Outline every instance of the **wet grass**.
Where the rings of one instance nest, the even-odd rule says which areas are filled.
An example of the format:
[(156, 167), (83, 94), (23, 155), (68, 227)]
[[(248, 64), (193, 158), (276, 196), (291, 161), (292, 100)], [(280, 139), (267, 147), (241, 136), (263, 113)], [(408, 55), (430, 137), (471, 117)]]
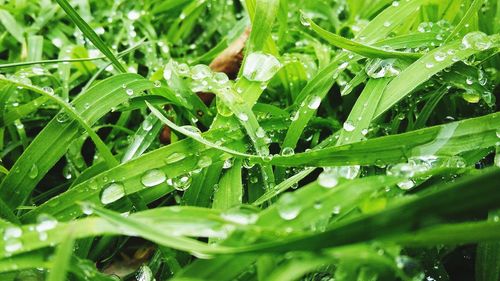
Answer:
[(147, 0), (140, 4), (129, 1), (0, 1), (0, 280), (290, 280), (498, 280), (500, 272), (500, 194), (497, 187), (500, 180), (500, 116), (497, 110), (500, 31), (497, 1), (439, 1), (415, 0), (337, 1), (261, 0), (235, 1)]

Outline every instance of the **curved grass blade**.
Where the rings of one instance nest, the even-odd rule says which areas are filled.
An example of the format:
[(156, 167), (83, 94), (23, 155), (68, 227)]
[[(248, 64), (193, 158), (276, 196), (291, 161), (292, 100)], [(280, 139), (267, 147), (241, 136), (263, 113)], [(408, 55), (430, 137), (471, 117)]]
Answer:
[(57, 118), (67, 115), (78, 122), (85, 130), (90, 137), (94, 142), (102, 157), (103, 157), (110, 167), (117, 165), (118, 163), (117, 161), (104, 143), (100, 138), (80, 116), (78, 112), (69, 104), (59, 97), (42, 89), (26, 84), (12, 80), (6, 79), (0, 77), (0, 82), (7, 82), (34, 92), (43, 96), (53, 101), (57, 104), (61, 106), (62, 109)]
[(414, 53), (395, 51), (389, 51), (379, 48), (374, 47), (367, 45), (351, 40), (347, 39), (343, 37), (330, 32), (322, 28), (309, 18), (304, 18), (309, 24), (314, 32), (327, 41), (333, 45), (339, 48), (348, 50), (362, 56), (370, 58), (390, 58), (413, 59), (417, 59), (423, 55), (419, 53)]
[[(9, 173), (4, 179), (0, 188), (2, 198), (8, 198), (8, 205), (12, 207), (16, 207), (23, 203), (36, 185), (37, 183), (58, 160), (62, 157), (73, 140), (79, 133), (80, 126), (77, 121), (65, 120), (65, 116), (59, 117), (56, 116), (37, 136), (23, 154), (16, 162), (12, 168), (13, 173)], [(138, 93), (154, 87), (153, 83), (135, 74), (122, 74), (107, 79), (98, 83), (88, 90), (80, 95), (72, 102), (72, 106), (79, 112), (79, 116), (90, 126), (93, 124), (105, 114), (113, 107), (117, 106), (130, 98), (123, 87), (123, 85), (134, 92)], [(38, 172), (36, 177), (31, 178), (27, 175), (34, 163), (36, 163)], [(66, 121), (60, 123), (58, 119)]]
[(54, 260), (53, 258), (52, 263), (51, 269), (47, 278), (47, 281), (53, 281), (66, 280), (66, 277), (69, 270), (71, 258), (73, 254), (73, 248), (75, 240), (72, 236), (72, 232), (70, 230), (65, 240), (63, 240), (61, 244), (56, 248)]
[(288, 156), (274, 156), (270, 163), (280, 166), (307, 166), (314, 167), (348, 165), (365, 165), (397, 163), (401, 160), (413, 156), (441, 155), (448, 156), (455, 155), (465, 152), (482, 148), (493, 147), (498, 140), (495, 132), (500, 126), (500, 113), (494, 113), (484, 116), (465, 120), (396, 135), (381, 137), (345, 145), (325, 148)]
[[(75, 203), (87, 201), (99, 206), (103, 206), (100, 195), (103, 189), (110, 185), (113, 180), (121, 185), (125, 196), (149, 189), (142, 182), (142, 177), (148, 172), (152, 170), (158, 170), (165, 174), (165, 178), (175, 179), (177, 177), (185, 175), (200, 168), (198, 162), (201, 157), (209, 157), (213, 163), (226, 160), (229, 156), (220, 152), (221, 151), (206, 146), (192, 139), (186, 139), (164, 147), (160, 148), (101, 173), (75, 186), (58, 196), (52, 198), (48, 201), (27, 213), (22, 217), (23, 221), (33, 221), (39, 214), (48, 213), (61, 220), (68, 220), (77, 217), (82, 214), (82, 209)], [(227, 130), (215, 130), (206, 135), (207, 138), (219, 139), (223, 137), (227, 139), (228, 143), (238, 143), (243, 136), (237, 129), (233, 129), (229, 134)], [(164, 181), (153, 188), (160, 188), (161, 195), (167, 194), (175, 190), (171, 185), (167, 185)], [(231, 138), (228, 139), (228, 133)]]
[(461, 48), (462, 41), (455, 41), (435, 49), (425, 55), (401, 72), (396, 78), (392, 80), (386, 88), (375, 114), (375, 118), (377, 118), (420, 85), (434, 75), (458, 61), (463, 60), (474, 54), (478, 53), (487, 49), (495, 49), (498, 53), (499, 41), (500, 35), (494, 35), (487, 38), (491, 42), (488, 47), (484, 49), (470, 48)]
[(95, 32), (80, 16), (69, 3), (65, 0), (56, 0), (57, 2), (66, 13), (74, 24), (79, 28), (82, 32), (94, 45), (97, 48), (107, 57), (120, 72), (125, 73), (127, 72), (123, 66), (102, 40)]
[[(273, 242), (248, 246), (254, 251), (266, 251), (287, 252), (291, 250), (306, 250), (311, 251), (351, 244), (376, 239), (398, 240), (398, 234), (410, 233), (436, 224), (443, 219), (466, 215), (471, 211), (489, 210), (500, 206), (500, 194), (494, 191), (497, 189), (495, 179), (500, 176), (500, 170), (492, 168), (477, 175), (466, 177), (454, 183), (429, 194), (402, 204), (394, 206), (370, 215), (366, 215), (340, 223), (325, 232), (290, 239), (284, 242)], [(478, 242), (484, 239), (498, 239), (500, 235), (499, 231), (490, 231), (485, 237), (477, 236), (464, 236), (464, 242)], [(448, 238), (441, 235), (433, 243), (447, 242)], [(494, 229), (498, 229), (499, 225), (494, 225)], [(470, 186), (477, 187), (471, 190)]]

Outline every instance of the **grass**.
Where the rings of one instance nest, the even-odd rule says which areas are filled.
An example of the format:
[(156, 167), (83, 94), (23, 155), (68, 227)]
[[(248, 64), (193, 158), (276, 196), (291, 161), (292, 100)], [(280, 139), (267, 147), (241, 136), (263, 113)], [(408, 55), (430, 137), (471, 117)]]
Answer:
[(293, 0), (199, 1), (188, 0), (98, 1), (38, 1), (0, 1), (0, 265), (0, 280), (342, 280), (468, 280), (491, 281), (500, 279), (500, 192), (500, 116), (498, 109), (500, 3), (492, 0), (308, 1)]

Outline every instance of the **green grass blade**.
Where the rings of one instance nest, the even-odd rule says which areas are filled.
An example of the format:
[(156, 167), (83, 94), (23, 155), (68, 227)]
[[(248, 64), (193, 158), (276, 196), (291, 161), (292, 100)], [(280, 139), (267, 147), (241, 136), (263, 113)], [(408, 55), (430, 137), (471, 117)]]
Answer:
[[(12, 168), (15, 173), (10, 173), (4, 179), (0, 188), (2, 198), (8, 198), (7, 204), (12, 207), (16, 207), (23, 203), (38, 182), (48, 171), (64, 154), (75, 136), (78, 134), (80, 125), (75, 121), (71, 121), (59, 122), (56, 116), (44, 129), (30, 145), (16, 162)], [(97, 84), (74, 100), (72, 104), (79, 112), (81, 118), (90, 126), (105, 114), (113, 107), (131, 98), (125, 92), (123, 85), (137, 93), (153, 87), (152, 83), (134, 74), (123, 74), (105, 80)], [(34, 163), (36, 163), (38, 172), (36, 177), (32, 178), (27, 176)]]
[(423, 55), (418, 53), (413, 53), (394, 51), (389, 51), (379, 48), (374, 47), (367, 45), (351, 40), (344, 38), (343, 37), (330, 32), (322, 28), (310, 19), (306, 18), (305, 20), (308, 22), (314, 32), (327, 41), (333, 45), (339, 48), (348, 50), (365, 57), (372, 58), (390, 58), (413, 59), (417, 59)]
[(376, 138), (361, 142), (315, 150), (289, 156), (275, 156), (271, 161), (274, 165), (295, 166), (333, 166), (345, 164), (354, 165), (365, 165), (397, 163), (401, 160), (413, 156), (440, 155), (449, 156), (481, 148), (493, 147), (498, 140), (495, 132), (500, 125), (500, 113), (494, 113), (485, 116), (427, 128), (406, 133)]
[(57, 2), (66, 13), (74, 24), (79, 28), (82, 32), (94, 45), (97, 48), (107, 57), (120, 72), (125, 73), (127, 72), (123, 66), (116, 57), (102, 40), (95, 32), (85, 21), (74, 9), (66, 0), (56, 0)]
[[(446, 68), (452, 65), (457, 61), (466, 59), (470, 56), (485, 50), (474, 48), (460, 48), (462, 41), (455, 41), (435, 49), (416, 61), (404, 70), (387, 86), (374, 117), (378, 117), (424, 82), (434, 75)], [(495, 49), (498, 51), (498, 36), (491, 36), (483, 40), (491, 40), (487, 48)]]
[(51, 269), (47, 278), (47, 281), (60, 281), (65, 280), (69, 270), (71, 258), (73, 254), (73, 248), (75, 240), (73, 238), (71, 232), (67, 236), (65, 240), (56, 248), (54, 259), (52, 260), (52, 264)]

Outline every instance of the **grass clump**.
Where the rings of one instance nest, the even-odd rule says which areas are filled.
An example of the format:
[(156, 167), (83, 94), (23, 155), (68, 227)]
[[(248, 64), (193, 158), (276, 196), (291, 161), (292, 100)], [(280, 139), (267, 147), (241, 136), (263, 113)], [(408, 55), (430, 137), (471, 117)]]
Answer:
[(498, 281), (500, 272), (500, 194), (497, 189), (500, 178), (500, 116), (497, 111), (499, 52), (498, 2), (490, 0), (312, 1), (289, 0), (205, 1), (180, 0), (144, 1), (0, 1), (0, 280), (451, 280)]

